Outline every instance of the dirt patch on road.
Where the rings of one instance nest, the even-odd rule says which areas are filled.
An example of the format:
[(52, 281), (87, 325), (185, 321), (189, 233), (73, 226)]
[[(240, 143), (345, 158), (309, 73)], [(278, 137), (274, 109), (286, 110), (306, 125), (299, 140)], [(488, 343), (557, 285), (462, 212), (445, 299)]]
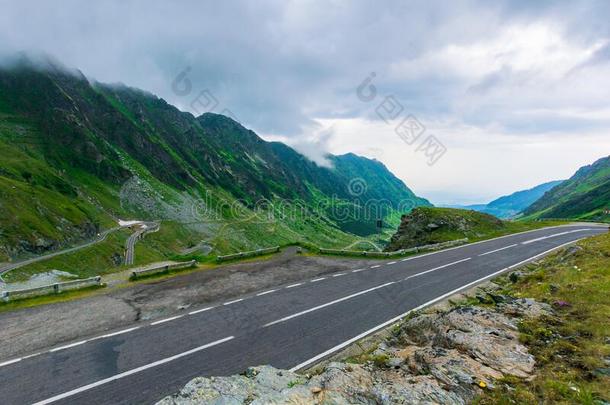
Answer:
[(266, 260), (229, 265), (211, 269), (196, 271), (173, 277), (146, 281), (127, 286), (115, 286), (88, 298), (0, 313), (0, 342), (0, 361), (34, 352), (52, 346), (134, 324), (143, 321), (171, 315), (191, 306), (203, 305), (322, 275), (365, 266), (375, 261), (345, 258), (317, 257), (296, 254), (296, 249), (288, 248), (278, 255)]

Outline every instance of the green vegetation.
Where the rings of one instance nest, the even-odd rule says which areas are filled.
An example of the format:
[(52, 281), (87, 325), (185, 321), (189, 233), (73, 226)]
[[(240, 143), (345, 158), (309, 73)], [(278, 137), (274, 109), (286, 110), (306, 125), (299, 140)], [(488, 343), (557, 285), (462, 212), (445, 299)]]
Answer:
[(610, 156), (598, 160), (591, 165), (580, 168), (572, 177), (548, 192), (544, 196), (529, 207), (524, 213), (528, 219), (543, 218), (567, 218), (602, 221), (610, 221), (610, 215), (603, 213), (610, 208)]
[[(0, 261), (17, 260), (75, 245), (116, 224), (118, 218), (162, 221), (161, 231), (147, 236), (136, 246), (136, 264), (174, 257), (203, 241), (214, 248), (213, 255), (293, 243), (313, 243), (329, 247), (345, 247), (361, 239), (379, 240), (389, 237), (389, 232), (398, 225), (399, 216), (413, 206), (430, 204), (418, 197), (379, 162), (353, 155), (328, 156), (335, 168), (320, 167), (284, 144), (263, 141), (253, 132), (224, 116), (209, 113), (198, 117), (182, 112), (153, 95), (133, 88), (91, 83), (79, 73), (63, 71), (55, 66), (42, 69), (25, 58), (13, 66), (0, 68), (0, 255)], [(120, 270), (108, 260), (108, 253), (122, 252), (119, 241), (110, 240), (105, 245), (23, 268), (8, 278), (21, 280), (36, 272), (57, 268), (77, 274)], [(364, 188), (353, 191), (349, 184), (355, 177), (364, 180)], [(377, 235), (376, 220), (383, 218), (386, 225), (381, 235)], [(201, 216), (192, 208), (201, 202), (206, 212)]]
[(517, 297), (530, 297), (553, 305), (557, 316), (543, 317), (535, 321), (525, 321), (520, 324), (521, 340), (535, 357), (537, 363), (536, 377), (530, 381), (510, 378), (497, 382), (495, 389), (487, 391), (476, 403), (483, 404), (536, 404), (543, 403), (566, 404), (578, 403), (585, 404), (601, 404), (610, 401), (610, 346), (608, 340), (610, 336), (610, 302), (607, 295), (610, 290), (610, 233), (577, 243), (580, 249), (571, 248), (530, 266), (525, 272), (525, 276), (513, 283), (507, 275), (498, 280), (506, 288), (504, 292)]
[(418, 207), (409, 214), (404, 216), (396, 234), (392, 238), (386, 250), (390, 251), (466, 238), (473, 242), (519, 232), (560, 224), (556, 221), (540, 221), (536, 222), (518, 221), (503, 221), (491, 215), (471, 210), (448, 208)]

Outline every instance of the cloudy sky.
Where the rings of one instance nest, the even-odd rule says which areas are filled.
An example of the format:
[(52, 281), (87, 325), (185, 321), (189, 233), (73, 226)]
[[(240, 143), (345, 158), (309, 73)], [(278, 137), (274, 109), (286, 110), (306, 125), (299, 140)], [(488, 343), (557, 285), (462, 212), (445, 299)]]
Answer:
[(323, 154), (352, 152), (381, 160), (414, 191), (436, 203), (468, 203), (481, 202), (547, 181), (569, 177), (578, 167), (610, 154), (610, 2), (606, 1), (346, 1), (108, 1), (92, 2), (67, 0), (62, 2), (0, 1), (0, 56), (20, 51), (49, 53), (67, 65), (81, 69), (87, 76), (103, 82), (121, 82), (153, 92), (179, 108), (197, 114), (210, 110), (231, 115), (267, 139), (286, 141), (324, 165)]

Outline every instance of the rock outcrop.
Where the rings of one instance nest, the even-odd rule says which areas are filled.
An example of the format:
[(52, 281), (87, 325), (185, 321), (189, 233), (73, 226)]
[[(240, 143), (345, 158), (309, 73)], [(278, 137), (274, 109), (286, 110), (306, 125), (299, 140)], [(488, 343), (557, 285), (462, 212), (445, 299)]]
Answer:
[(177, 394), (164, 399), (156, 405), (235, 404), (398, 404), (425, 403), (462, 404), (470, 402), (480, 390), (493, 388), (494, 381), (505, 376), (527, 378), (532, 375), (535, 363), (525, 346), (519, 343), (517, 325), (519, 318), (526, 317), (552, 316), (552, 307), (529, 299), (519, 299), (503, 296), (493, 308), (471, 306), (454, 308), (444, 312), (420, 314), (402, 323), (399, 328), (393, 329), (391, 336), (374, 351), (363, 364), (329, 363), (319, 375), (307, 376), (269, 366), (251, 367), (244, 374), (225, 377), (197, 378), (191, 381)]

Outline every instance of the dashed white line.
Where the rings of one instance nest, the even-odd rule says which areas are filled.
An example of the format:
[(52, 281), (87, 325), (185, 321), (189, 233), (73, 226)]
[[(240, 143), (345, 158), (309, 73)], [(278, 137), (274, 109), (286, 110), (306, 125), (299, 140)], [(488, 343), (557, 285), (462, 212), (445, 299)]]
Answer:
[(175, 320), (183, 317), (185, 315), (179, 315), (177, 316), (176, 316), (164, 319), (150, 323), (151, 327), (152, 326)]
[(315, 356), (291, 368), (290, 371), (295, 372), (351, 344), (403, 318), (409, 314), (431, 305), (456, 293), (502, 273), (510, 269), (514, 268), (551, 252), (579, 241), (579, 239), (566, 243), (549, 250), (518, 263), (500, 270), (457, 288), (431, 300), (421, 305), (382, 323), (350, 339)]
[(555, 237), (573, 233), (578, 232), (593, 230), (594, 229), (587, 228), (583, 229), (580, 229), (569, 231), (559, 233), (546, 236), (533, 239), (523, 242), (521, 243), (524, 245), (528, 244), (547, 239)]
[(407, 280), (413, 278), (435, 271), (451, 266), (457, 264), (470, 260), (471, 260), (471, 258), (467, 258), (441, 266), (425, 271), (406, 277), (404, 280)]
[(347, 274), (345, 273), (338, 273), (331, 276), (333, 277), (337, 277), (342, 276)]
[(373, 291), (379, 289), (386, 287), (395, 283), (396, 282), (389, 282), (384, 284), (355, 293), (332, 301), (309, 309), (299, 312), (265, 324), (263, 327), (268, 327), (306, 314), (341, 302)]
[(271, 289), (271, 290), (266, 291), (256, 294), (256, 296), (261, 296), (269, 294), (274, 292), (278, 290), (274, 289)]
[(90, 340), (98, 339), (101, 339), (115, 336), (133, 331), (140, 328), (140, 326), (136, 326), (131, 328), (122, 330), (115, 332), (103, 335)]
[(234, 339), (234, 336), (230, 336), (223, 339), (218, 340), (182, 353), (136, 368), (90, 384), (81, 387), (55, 396), (36, 403), (33, 405), (46, 405), (72, 396), (125, 377), (139, 373), (146, 370), (178, 359), (226, 342)]
[(379, 265), (374, 265), (369, 267), (372, 269), (378, 268), (381, 266)]
[(189, 312), (189, 315), (193, 315), (207, 311), (212, 309), (216, 307), (213, 306), (209, 306), (211, 307), (207, 307), (200, 309)]
[(88, 340), (85, 340), (77, 342), (74, 343), (59, 347), (49, 350), (50, 353), (55, 352), (69, 348), (75, 347), (83, 344), (88, 342)]
[(311, 280), (309, 281), (312, 283), (318, 282), (326, 279), (326, 277), (323, 277), (319, 278)]
[(517, 244), (514, 244), (501, 248), (490, 251), (480, 254), (479, 255), (479, 256), (483, 256), (487, 255), (501, 251), (517, 246), (519, 245)]
[(223, 303), (224, 306), (229, 305), (243, 301), (243, 298), (239, 298), (241, 299), (238, 299), (230, 301)]
[(393, 262), (389, 262), (385, 265), (392, 265), (398, 263), (395, 261), (391, 261)]
[(288, 289), (300, 286), (304, 283), (295, 283), (297, 284), (293, 284), (285, 287), (287, 289)]
[(362, 268), (358, 269), (352, 270), (352, 273), (355, 273), (360, 272), (366, 270), (365, 268)]

